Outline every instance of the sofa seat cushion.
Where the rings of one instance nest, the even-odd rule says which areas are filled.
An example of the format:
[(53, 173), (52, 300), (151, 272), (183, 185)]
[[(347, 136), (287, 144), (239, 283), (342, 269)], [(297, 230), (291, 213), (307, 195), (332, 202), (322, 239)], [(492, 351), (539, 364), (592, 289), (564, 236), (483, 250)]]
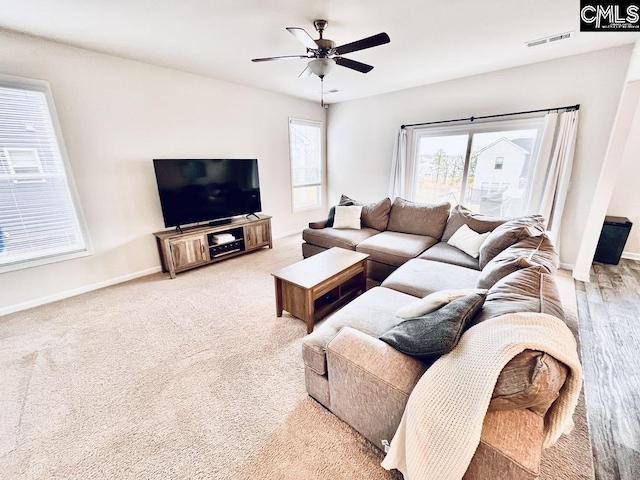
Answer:
[(303, 340), (302, 352), (305, 365), (321, 376), (326, 374), (326, 348), (329, 342), (337, 335), (341, 328), (348, 326), (376, 338), (392, 328), (404, 320), (393, 315), (398, 309), (415, 301), (415, 298), (397, 291), (379, 287), (375, 287), (354, 300), (328, 318)]
[(480, 272), (475, 270), (451, 264), (428, 260), (418, 259), (411, 259), (395, 271), (383, 282), (381, 286), (421, 298), (439, 290), (475, 288), (476, 282)]
[(536, 266), (515, 271), (498, 281), (494, 286), (490, 288), (485, 302), (474, 324), (509, 313), (531, 312), (548, 314), (564, 320), (564, 312), (553, 274), (546, 273), (544, 267)]
[(421, 259), (437, 261), (469, 268), (476, 270), (480, 270), (479, 264), (479, 260), (468, 255), (459, 249), (450, 245), (445, 242), (439, 242), (418, 256)]
[(306, 242), (320, 247), (327, 248), (338, 247), (351, 250), (355, 250), (356, 246), (361, 242), (379, 233), (379, 231), (369, 228), (364, 228), (359, 230), (351, 229), (340, 229), (328, 228), (318, 229), (308, 228), (303, 231), (303, 238)]
[(437, 239), (432, 237), (405, 233), (386, 231), (368, 238), (357, 245), (356, 251), (369, 254), (371, 260), (395, 266), (399, 266), (403, 264), (408, 260), (414, 258), (433, 245), (437, 243)]
[(387, 230), (392, 231), (433, 237), (439, 240), (443, 232), (448, 219), (451, 206), (449, 202), (437, 204), (425, 204), (408, 201), (397, 196), (392, 205)]

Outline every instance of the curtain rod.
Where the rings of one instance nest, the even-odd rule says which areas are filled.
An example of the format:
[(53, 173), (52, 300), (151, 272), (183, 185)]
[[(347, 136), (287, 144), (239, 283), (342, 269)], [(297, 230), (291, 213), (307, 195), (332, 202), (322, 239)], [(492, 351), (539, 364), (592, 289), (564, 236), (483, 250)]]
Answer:
[(413, 124), (401, 125), (401, 130), (410, 127), (439, 124), (466, 121), (470, 121), (472, 122), (477, 120), (502, 117), (528, 114), (546, 112), (565, 110), (568, 111), (579, 110), (580, 104), (575, 105), (542, 109), (525, 111), (492, 115), (481, 116), (477, 117), (472, 116), (468, 118), (455, 119), (439, 121), (418, 123)]

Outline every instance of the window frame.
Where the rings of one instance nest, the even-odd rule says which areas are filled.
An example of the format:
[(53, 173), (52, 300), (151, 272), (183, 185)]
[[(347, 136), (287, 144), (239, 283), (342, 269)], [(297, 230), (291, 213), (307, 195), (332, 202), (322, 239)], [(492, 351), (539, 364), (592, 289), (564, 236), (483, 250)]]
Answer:
[(81, 204), (68, 155), (50, 85), (45, 81), (10, 75), (0, 74), (0, 87), (39, 92), (44, 95), (60, 155), (72, 205), (76, 215), (79, 227), (84, 243), (84, 250), (66, 253), (54, 254), (28, 260), (19, 260), (15, 262), (0, 266), (0, 274), (79, 258), (93, 255), (94, 251), (87, 224)]
[[(291, 209), (293, 213), (298, 213), (316, 210), (322, 208), (324, 200), (324, 188), (325, 184), (324, 175), (324, 155), (325, 151), (324, 142), (324, 124), (322, 121), (298, 118), (289, 116), (287, 125), (288, 131), (289, 168), (290, 174)], [(316, 184), (300, 185), (294, 186), (294, 176), (293, 159), (291, 147), (291, 125), (296, 124), (319, 127), (320, 133), (320, 139), (319, 143), (320, 153), (320, 183)], [(310, 187), (317, 186), (319, 191), (318, 204), (301, 208), (296, 208), (295, 201), (294, 189), (302, 187)]]
[[(417, 186), (419, 162), (418, 155), (420, 151), (420, 142), (423, 137), (435, 137), (453, 135), (468, 135), (466, 152), (463, 170), (462, 183), (462, 190), (460, 194), (459, 204), (464, 204), (466, 200), (466, 189), (468, 178), (474, 134), (489, 133), (499, 130), (506, 131), (538, 128), (538, 132), (534, 146), (531, 153), (532, 158), (537, 158), (541, 143), (545, 112), (541, 112), (521, 118), (508, 120), (486, 120), (470, 122), (454, 125), (443, 125), (416, 127), (410, 130), (411, 138), (408, 142), (407, 170), (408, 174), (405, 183), (405, 190), (409, 199), (414, 200), (417, 192)], [(527, 192), (528, 199), (531, 192)]]

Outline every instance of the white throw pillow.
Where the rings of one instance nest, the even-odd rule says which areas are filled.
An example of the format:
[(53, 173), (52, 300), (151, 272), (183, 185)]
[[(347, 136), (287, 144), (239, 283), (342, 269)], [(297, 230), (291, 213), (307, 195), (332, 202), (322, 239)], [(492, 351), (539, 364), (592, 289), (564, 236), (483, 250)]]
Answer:
[(432, 312), (459, 298), (476, 293), (487, 293), (486, 289), (449, 289), (435, 292), (415, 302), (413, 302), (399, 309), (394, 316), (404, 319), (410, 319), (422, 316)]
[(485, 240), (490, 234), (491, 232), (480, 234), (471, 229), (464, 223), (451, 237), (448, 241), (448, 244), (461, 250), (473, 258), (478, 258), (481, 246)]
[(361, 218), (362, 206), (336, 206), (333, 228), (336, 229), (361, 229)]

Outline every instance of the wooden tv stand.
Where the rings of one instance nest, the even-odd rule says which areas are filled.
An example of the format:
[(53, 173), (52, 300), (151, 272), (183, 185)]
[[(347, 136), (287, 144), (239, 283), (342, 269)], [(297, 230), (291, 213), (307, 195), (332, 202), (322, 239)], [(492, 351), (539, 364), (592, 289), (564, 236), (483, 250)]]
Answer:
[[(175, 229), (153, 233), (157, 240), (163, 271), (168, 272), (172, 279), (180, 272), (250, 252), (266, 246), (273, 248), (271, 225), (271, 216), (259, 214), (257, 218), (253, 216), (235, 218), (229, 223), (213, 226), (201, 226), (185, 228), (180, 232)], [(213, 235), (229, 233), (235, 237), (235, 241), (227, 243), (218, 244), (214, 242)]]

